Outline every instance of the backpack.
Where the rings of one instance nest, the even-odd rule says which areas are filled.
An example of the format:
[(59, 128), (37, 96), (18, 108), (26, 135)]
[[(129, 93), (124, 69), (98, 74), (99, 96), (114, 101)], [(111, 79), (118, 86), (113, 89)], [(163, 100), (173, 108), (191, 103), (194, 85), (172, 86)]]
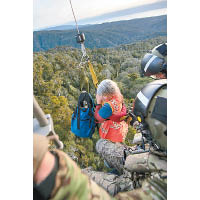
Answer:
[(79, 97), (77, 106), (73, 114), (72, 113), (71, 126), (71, 132), (72, 132), (77, 136), (84, 138), (91, 138), (95, 130), (95, 126), (96, 126), (94, 115), (95, 105), (91, 95), (88, 93), (84, 91), (82, 91)]

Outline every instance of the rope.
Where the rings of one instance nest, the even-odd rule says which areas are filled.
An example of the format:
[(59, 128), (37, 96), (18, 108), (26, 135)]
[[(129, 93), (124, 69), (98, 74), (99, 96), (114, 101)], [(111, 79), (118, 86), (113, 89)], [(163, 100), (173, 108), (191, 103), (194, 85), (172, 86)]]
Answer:
[(80, 33), (78, 27), (77, 21), (75, 16), (74, 11), (72, 5), (71, 0), (69, 0), (71, 7), (74, 18), (76, 24), (76, 28), (79, 35)]

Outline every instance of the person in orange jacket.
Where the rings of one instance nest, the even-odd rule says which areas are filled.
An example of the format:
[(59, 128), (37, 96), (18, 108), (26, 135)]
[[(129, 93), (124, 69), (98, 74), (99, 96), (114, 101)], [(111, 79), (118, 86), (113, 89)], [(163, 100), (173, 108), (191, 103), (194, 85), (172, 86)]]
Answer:
[(122, 142), (124, 141), (128, 131), (128, 124), (120, 118), (126, 115), (126, 108), (123, 102), (123, 97), (118, 86), (117, 85), (114, 81), (107, 79), (101, 82), (98, 87), (97, 90), (96, 98), (97, 104), (95, 112), (95, 117), (97, 121), (101, 123), (100, 129), (99, 130), (100, 138), (109, 140), (113, 142)]

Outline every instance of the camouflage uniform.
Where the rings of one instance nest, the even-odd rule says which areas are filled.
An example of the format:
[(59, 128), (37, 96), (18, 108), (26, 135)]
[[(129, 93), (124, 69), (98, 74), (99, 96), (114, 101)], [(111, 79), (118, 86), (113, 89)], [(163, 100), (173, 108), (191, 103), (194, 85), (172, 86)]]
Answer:
[(56, 175), (54, 188), (53, 189), (51, 195), (51, 200), (73, 199), (81, 199), (85, 200), (90, 199), (100, 199), (104, 200), (109, 199), (107, 200), (112, 199), (107, 193), (94, 182), (81, 172), (80, 168), (74, 163), (68, 155), (63, 152), (58, 150), (54, 150), (54, 151), (59, 158), (59, 169)]
[(166, 179), (164, 180), (159, 178), (153, 177), (146, 179), (143, 183), (141, 188), (127, 192), (122, 193), (118, 193), (115, 197), (115, 199), (122, 200), (167, 200), (167, 184)]
[[(57, 157), (58, 163), (58, 169), (55, 176), (55, 180), (53, 188), (49, 199), (54, 200), (74, 199), (81, 200), (95, 199), (100, 200), (126, 200), (132, 200), (145, 199), (149, 200), (166, 199), (165, 196), (166, 184), (164, 184), (157, 179), (150, 179), (145, 182), (144, 183), (142, 188), (138, 190), (133, 190), (129, 192), (123, 193), (118, 193), (115, 197), (111, 197), (104, 189), (100, 187), (93, 181), (89, 179), (86, 175), (82, 173), (80, 169), (72, 159), (68, 155), (63, 152), (59, 150), (53, 150), (52, 153)], [(34, 135), (34, 175), (35, 174), (41, 162), (43, 156), (47, 150), (47, 142), (44, 140), (45, 136), (41, 136), (38, 139), (35, 133)], [(128, 181), (121, 177), (113, 174), (108, 174), (107, 183), (109, 183), (109, 178), (111, 181), (114, 180), (118, 183), (125, 181), (126, 184)], [(126, 188), (115, 189), (117, 184), (108, 184), (108, 189), (116, 191), (122, 191), (127, 189), (128, 185), (125, 184)]]
[[(85, 200), (89, 199), (106, 200), (137, 200), (141, 199), (152, 200), (165, 199), (165, 194), (166, 184), (160, 183), (157, 178), (157, 182), (152, 179), (147, 180), (143, 185), (142, 189), (133, 190), (129, 192), (119, 193), (114, 197), (109, 196), (106, 191), (100, 187), (93, 181), (86, 176), (81, 171), (73, 161), (64, 153), (60, 151), (56, 150), (55, 152), (59, 157), (59, 171), (57, 172), (55, 184), (54, 188), (51, 195), (51, 200), (74, 199), (81, 200), (81, 199)], [(116, 180), (115, 181), (121, 184), (117, 185), (124, 185), (120, 181), (126, 182), (127, 180), (119, 177), (115, 175), (110, 174), (107, 178), (107, 183), (109, 182), (109, 178), (112, 180), (115, 176)], [(114, 190), (117, 184), (109, 184), (107, 189)], [(124, 190), (124, 188), (117, 188), (118, 192)]]
[[(120, 176), (109, 173), (100, 172), (96, 172), (90, 169), (81, 170), (86, 174), (95, 181), (95, 182), (106, 190), (112, 196), (120, 192), (133, 190), (133, 188), (138, 188), (142, 186), (143, 181), (150, 178), (151, 176), (156, 177), (162, 181), (166, 182), (167, 170), (167, 158), (165, 154), (155, 151), (151, 148), (151, 152), (148, 152), (140, 154), (129, 155), (130, 153), (126, 149), (128, 148), (124, 145), (119, 143), (113, 143), (107, 140), (101, 139), (96, 143), (96, 150), (111, 168), (115, 168), (120, 174)], [(150, 183), (147, 181), (146, 185)], [(142, 191), (142, 189), (139, 190)]]
[(124, 166), (125, 156), (124, 151), (125, 147), (126, 146), (121, 143), (114, 143), (108, 140), (104, 139), (99, 139), (96, 144), (96, 150), (99, 154), (109, 166), (111, 168), (117, 169), (116, 170), (120, 173), (118, 174), (123, 174), (124, 170)]
[[(112, 199), (106, 191), (100, 187), (93, 181), (89, 179), (86, 175), (82, 173), (80, 169), (72, 159), (65, 153), (56, 149), (51, 152), (55, 155), (58, 164), (58, 170), (56, 171), (54, 185), (49, 198), (47, 199), (55, 200), (74, 199), (87, 200), (91, 199), (104, 200), (108, 200)], [(33, 163), (34, 165), (33, 175), (34, 177), (45, 154), (48, 150), (48, 142), (46, 137), (35, 134), (34, 135)], [(44, 179), (47, 180), (50, 175)]]
[(124, 174), (120, 176), (116, 175), (116, 174), (101, 172), (94, 171), (90, 166), (89, 168), (83, 169), (82, 172), (86, 174), (94, 181), (100, 186), (104, 188), (111, 196), (113, 196), (120, 192), (133, 190), (133, 183), (130, 178), (131, 177)]

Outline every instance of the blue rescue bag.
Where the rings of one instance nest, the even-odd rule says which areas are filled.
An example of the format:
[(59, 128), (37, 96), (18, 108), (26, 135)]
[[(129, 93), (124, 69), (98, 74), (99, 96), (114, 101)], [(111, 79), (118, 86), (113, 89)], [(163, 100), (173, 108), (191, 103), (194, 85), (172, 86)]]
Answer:
[(84, 91), (82, 91), (79, 97), (77, 106), (73, 114), (72, 113), (71, 126), (71, 131), (77, 136), (84, 138), (91, 138), (95, 130), (95, 126), (96, 126), (94, 115), (95, 105), (91, 95), (88, 93)]

